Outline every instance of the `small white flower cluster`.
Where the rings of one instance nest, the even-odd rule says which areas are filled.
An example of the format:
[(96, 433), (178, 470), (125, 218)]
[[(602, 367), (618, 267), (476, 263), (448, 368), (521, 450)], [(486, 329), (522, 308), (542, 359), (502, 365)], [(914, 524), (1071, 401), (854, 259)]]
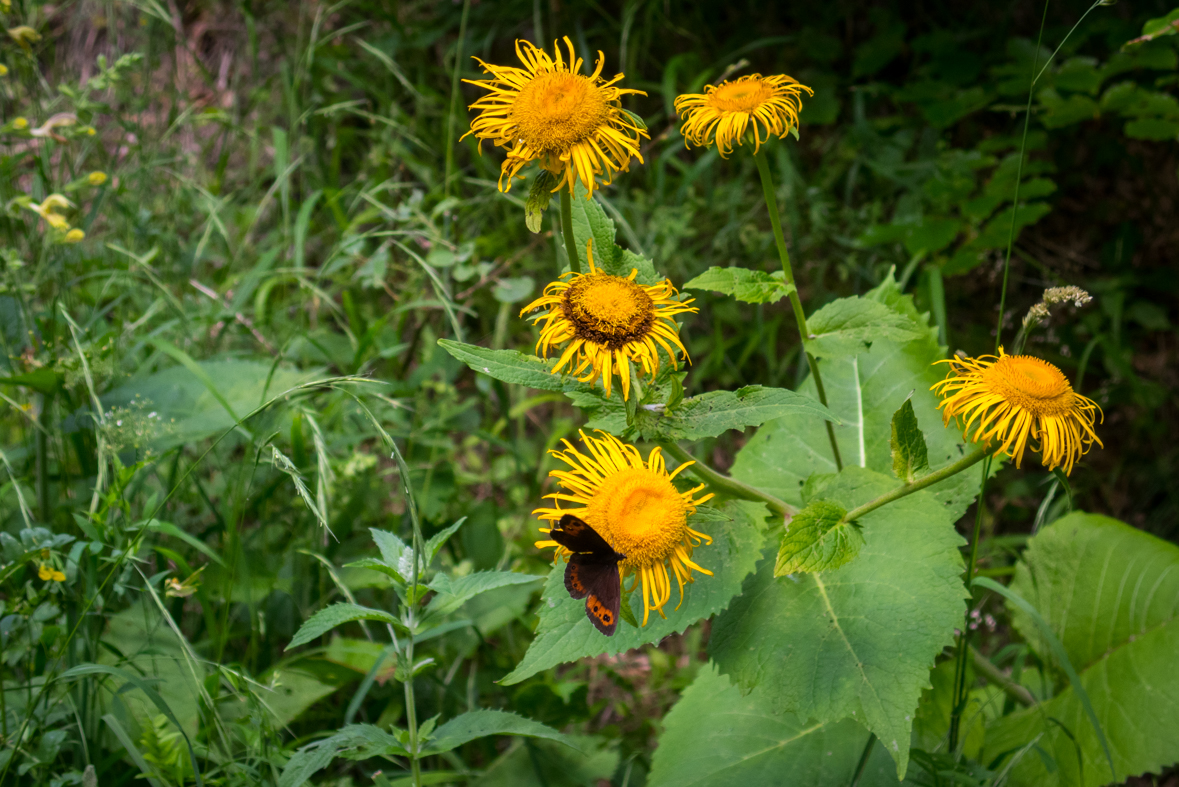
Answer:
[(1092, 301), (1092, 296), (1084, 290), (1078, 287), (1070, 285), (1066, 286), (1049, 288), (1045, 290), (1041, 301), (1032, 306), (1023, 319), (1023, 325), (1028, 328), (1032, 327), (1046, 320), (1050, 315), (1050, 307), (1057, 305), (1071, 302), (1075, 308), (1080, 308)]

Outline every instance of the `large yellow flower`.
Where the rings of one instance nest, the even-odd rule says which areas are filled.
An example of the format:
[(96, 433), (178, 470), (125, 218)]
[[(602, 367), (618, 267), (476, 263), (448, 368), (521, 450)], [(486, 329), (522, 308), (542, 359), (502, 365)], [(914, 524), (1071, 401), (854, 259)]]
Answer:
[(1060, 465), (1068, 475), (1076, 462), (1095, 443), (1103, 445), (1094, 432), (1094, 419), (1102, 413), (1095, 402), (1075, 392), (1063, 374), (1056, 366), (1037, 358), (1021, 355), (1006, 355), (1001, 347), (998, 356), (953, 359), (939, 362), (951, 364), (951, 375), (931, 388), (944, 398), (940, 405), (946, 423), (956, 416), (964, 416), (964, 433), (975, 442), (998, 446), (995, 453), (1010, 455), (1018, 468), (1030, 441), (1034, 450), (1041, 453), (1041, 461), (1050, 470)]
[(692, 299), (675, 300), (677, 292), (668, 279), (651, 287), (636, 283), (637, 268), (627, 277), (609, 275), (594, 267), (591, 243), (587, 245), (589, 274), (567, 273), (569, 281), (555, 281), (546, 286), (544, 294), (523, 309), (521, 315), (546, 306), (550, 309), (531, 318), (543, 323), (536, 350), (545, 359), (553, 347), (569, 342), (552, 372), (556, 375), (568, 366), (580, 381), (593, 383), (601, 376), (607, 397), (611, 393), (613, 375), (617, 373), (621, 381), (624, 400), (628, 399), (631, 385), (631, 362), (638, 363), (638, 375), (655, 376), (659, 367), (658, 346), (666, 351), (674, 368), (678, 368), (677, 348), (687, 358), (687, 352), (679, 337), (674, 315), (697, 312)]
[[(589, 455), (579, 452), (568, 440), (563, 440), (566, 450), (549, 452), (571, 468), (549, 473), (568, 491), (546, 495), (556, 503), (552, 508), (538, 508), (533, 513), (552, 524), (570, 512), (584, 520), (626, 559), (619, 564), (623, 579), (634, 574), (635, 579), (625, 593), (629, 594), (641, 580), (644, 609), (642, 625), (646, 626), (652, 608), (664, 618), (663, 608), (671, 598), (669, 565), (677, 580), (682, 604), (684, 584), (693, 582), (692, 569), (710, 577), (713, 573), (692, 562), (693, 549), (703, 543), (711, 544), (711, 537), (688, 526), (687, 518), (714, 495), (694, 496), (704, 485), (680, 493), (671, 480), (693, 463), (689, 461), (669, 473), (660, 448), (652, 449), (645, 463), (638, 449), (602, 431), (598, 439), (579, 433)], [(554, 547), (568, 558), (569, 551), (552, 540), (536, 541), (537, 548)], [(559, 508), (559, 500), (576, 504), (579, 508)], [(541, 532), (548, 534), (552, 528), (542, 527)]]
[(681, 131), (687, 144), (706, 146), (716, 142), (721, 157), (727, 157), (734, 144), (742, 144), (746, 131), (752, 126), (756, 153), (762, 143), (774, 135), (782, 139), (798, 122), (798, 115), (801, 109), (800, 95), (804, 92), (813, 96), (813, 90), (784, 75), (764, 76), (753, 74), (717, 86), (707, 85), (703, 94), (687, 94), (676, 97), (674, 104), (676, 111), (684, 121)]
[(648, 137), (646, 130), (620, 107), (620, 97), (625, 94), (647, 95), (643, 91), (615, 87), (622, 73), (607, 81), (600, 76), (605, 60), (600, 51), (593, 74), (586, 76), (581, 73), (583, 61), (575, 56), (571, 41), (565, 36), (568, 61), (555, 43), (555, 59), (527, 41), (516, 41), (516, 53), (525, 68), (489, 64), (475, 58), (493, 80), (463, 80), (491, 91), (469, 107), (481, 111), (468, 133), (507, 148), (507, 157), (502, 166), (499, 182), (500, 191), (510, 191), (511, 182), (527, 164), (538, 159), (542, 167), (558, 177), (554, 192), (566, 186), (572, 194), (577, 179), (581, 181), (589, 196), (599, 181), (609, 183), (617, 171), (626, 171), (633, 157), (642, 162), (638, 140)]

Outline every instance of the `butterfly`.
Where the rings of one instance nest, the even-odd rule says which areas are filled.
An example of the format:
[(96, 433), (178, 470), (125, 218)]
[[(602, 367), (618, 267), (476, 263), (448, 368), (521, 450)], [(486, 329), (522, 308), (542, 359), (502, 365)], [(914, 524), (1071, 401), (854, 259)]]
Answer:
[(571, 514), (565, 514), (550, 532), (551, 539), (572, 552), (565, 570), (565, 587), (573, 599), (586, 599), (586, 613), (591, 622), (604, 635), (611, 636), (615, 633), (620, 610), (621, 584), (618, 563), (627, 557), (617, 552), (586, 522)]

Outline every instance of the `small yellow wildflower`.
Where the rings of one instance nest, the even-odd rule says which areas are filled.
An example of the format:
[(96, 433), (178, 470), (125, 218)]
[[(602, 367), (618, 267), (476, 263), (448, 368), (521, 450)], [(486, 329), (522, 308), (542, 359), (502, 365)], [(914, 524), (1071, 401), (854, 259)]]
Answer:
[(22, 116), (17, 116), (12, 122), (12, 126), (14, 129), (21, 130), (27, 129), (29, 126), (29, 121)]
[(0, 77), (6, 76), (8, 74), (9, 70), (6, 65), (0, 64)]
[(7, 29), (7, 33), (12, 39), (25, 50), (29, 50), (31, 44), (41, 40), (41, 36), (33, 28), (23, 25)]
[(87, 178), (90, 185), (95, 186), (101, 185), (107, 181), (108, 177), (106, 173), (101, 171), (94, 171), (89, 174)]
[(68, 231), (61, 242), (69, 244), (80, 242), (85, 238), (85, 233), (82, 229), (74, 228)]

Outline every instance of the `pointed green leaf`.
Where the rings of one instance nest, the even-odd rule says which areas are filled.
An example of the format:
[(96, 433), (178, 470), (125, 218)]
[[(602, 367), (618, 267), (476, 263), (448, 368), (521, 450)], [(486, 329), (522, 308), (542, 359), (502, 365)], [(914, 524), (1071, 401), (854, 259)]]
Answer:
[[(852, 717), (876, 733), (897, 764), (898, 777), (903, 777), (908, 763), (911, 721), (922, 690), (929, 685), (929, 671), (943, 648), (951, 644), (965, 612), (960, 538), (944, 505), (922, 490), (861, 516), (865, 544), (856, 559), (833, 571), (805, 575), (795, 580), (773, 578), (773, 563), (765, 561), (737, 599), (713, 623), (709, 650), (721, 669), (745, 690), (758, 687), (777, 708), (823, 724)], [(848, 510), (896, 487), (891, 477), (850, 466), (821, 489), (822, 495)]]
[[(764, 516), (764, 507), (745, 503), (732, 503), (720, 509), (700, 508), (691, 521), (692, 528), (711, 536), (714, 542), (695, 548), (692, 561), (713, 572), (714, 576), (696, 575), (694, 582), (685, 586), (683, 600), (678, 609), (671, 603), (665, 608), (666, 620), (653, 611), (645, 628), (620, 627), (608, 638), (596, 630), (586, 616), (584, 600), (573, 600), (564, 586), (565, 563), (558, 560), (550, 574), (543, 592), (536, 635), (520, 664), (501, 683), (514, 684), (555, 665), (601, 654), (615, 654), (661, 640), (670, 634), (684, 631), (687, 627), (724, 609), (741, 589), (741, 583), (753, 570), (760, 553), (763, 535), (754, 518)], [(632, 610), (643, 610), (641, 591), (636, 588), (629, 600)]]
[(449, 751), (474, 739), (495, 735), (510, 735), (549, 739), (563, 743), (572, 748), (577, 748), (565, 735), (541, 723), (504, 711), (488, 709), (479, 709), (462, 714), (441, 725), (426, 744), (421, 757)]
[(442, 547), (451, 536), (463, 525), (467, 518), (464, 516), (457, 521), (452, 525), (438, 532), (427, 541), (424, 547), (425, 561), (427, 565), (433, 561)]
[(906, 483), (912, 483), (918, 476), (925, 475), (929, 469), (928, 460), (928, 452), (924, 436), (919, 427), (911, 401), (907, 398), (904, 403), (893, 415), (891, 423), (891, 439), (890, 443), (894, 475)]
[(299, 749), (286, 764), (279, 780), (279, 787), (299, 787), (305, 783), (316, 773), (326, 767), (337, 757), (359, 760), (382, 755), (408, 756), (408, 752), (401, 744), (397, 737), (373, 725), (365, 724), (353, 724), (346, 726), (334, 735), (314, 742)]
[(287, 646), (287, 650), (306, 643), (334, 628), (345, 623), (361, 620), (369, 620), (393, 624), (400, 624), (400, 620), (390, 613), (349, 603), (339, 603), (324, 608), (305, 621)]
[[(1030, 540), (1010, 588), (1035, 609), (1061, 643), (1089, 699), (1097, 721), (1108, 738), (1117, 779), (1158, 772), (1179, 760), (1179, 672), (1175, 667), (1175, 654), (1179, 652), (1179, 547), (1107, 517), (1076, 512), (1055, 521)], [(1039, 757), (1023, 758), (1013, 771), (1011, 785), (1096, 787), (1110, 781), (1106, 756), (1079, 694), (1063, 679), (1058, 694), (1038, 706), (1003, 717), (988, 727), (983, 757), (993, 757), (1042, 733), (1039, 744), (1054, 757), (1057, 769), (1049, 773)], [(1047, 662), (1058, 662), (1031, 615), (1012, 604), (1013, 625)], [(1083, 761), (1083, 772), (1078, 772), (1077, 745)], [(1076, 741), (1076, 746), (1059, 725), (1066, 727)]]
[[(664, 730), (654, 754), (647, 787), (759, 787), (763, 785), (804, 785), (808, 787), (848, 787), (870, 733), (853, 719), (816, 723), (794, 713), (785, 713), (759, 688), (745, 695), (724, 676), (718, 674), (715, 664), (707, 664), (662, 721)], [(881, 787), (898, 785), (893, 764), (879, 741), (874, 747), (858, 787)]]
[(444, 615), (456, 610), (468, 600), (480, 594), (497, 588), (511, 585), (524, 584), (544, 579), (546, 577), (505, 571), (484, 571), (453, 579), (439, 572), (429, 586), (438, 593), (428, 604), (426, 612), (427, 616)]
[(533, 355), (527, 355), (515, 350), (495, 350), (446, 339), (439, 339), (438, 344), (455, 358), (466, 364), (473, 370), (503, 381), (541, 390), (556, 391), (577, 391), (592, 390), (591, 386), (577, 382), (573, 377), (563, 374), (553, 374), (550, 369), (556, 360), (545, 361)]
[(809, 317), (807, 321), (807, 329), (810, 335), (805, 344), (807, 351), (816, 357), (831, 358), (844, 358), (866, 352), (875, 341), (884, 340), (902, 343), (924, 338), (926, 334), (922, 327), (904, 315), (875, 300), (853, 296), (832, 301)]
[(837, 504), (817, 499), (793, 517), (786, 524), (774, 570), (774, 576), (779, 577), (799, 573), (816, 573), (833, 570), (854, 559), (865, 543), (858, 525), (841, 521), (847, 510)]
[(775, 303), (795, 291), (794, 285), (786, 283), (784, 274), (781, 270), (770, 273), (737, 267), (710, 267), (708, 270), (686, 283), (684, 289), (706, 290), (733, 296), (736, 300), (747, 303)]

